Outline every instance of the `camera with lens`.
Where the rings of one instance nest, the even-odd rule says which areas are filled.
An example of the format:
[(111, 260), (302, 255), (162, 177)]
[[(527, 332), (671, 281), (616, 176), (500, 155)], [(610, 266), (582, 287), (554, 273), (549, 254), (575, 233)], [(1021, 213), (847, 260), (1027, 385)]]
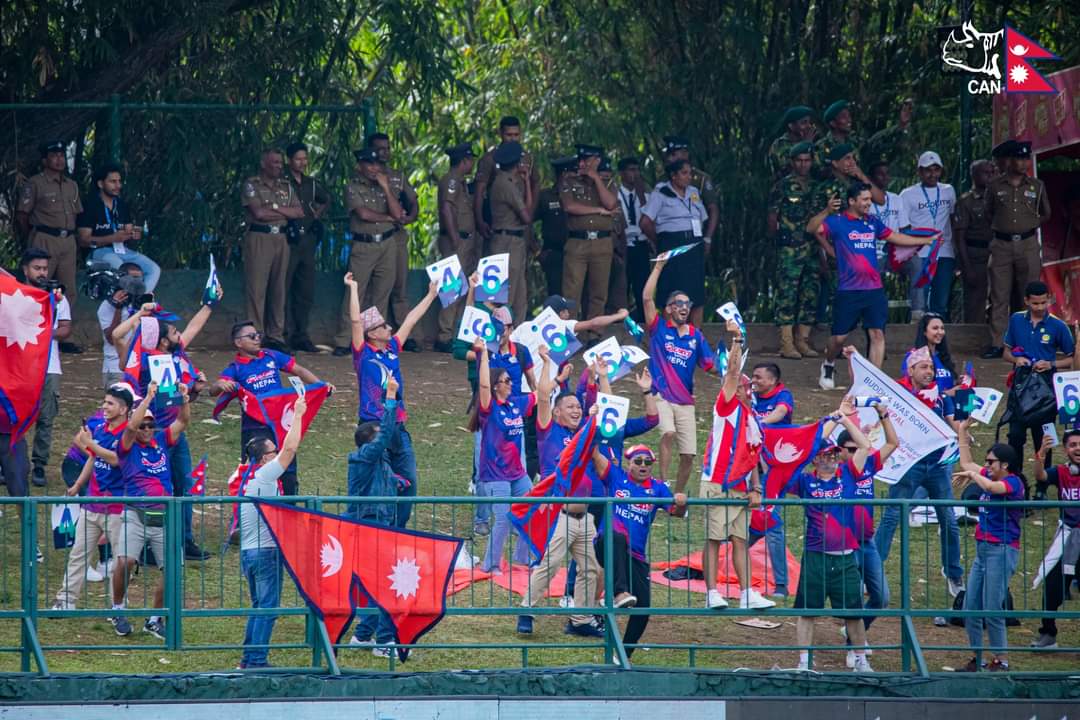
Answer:
[[(126, 305), (137, 309), (143, 304), (154, 301), (153, 293), (147, 293), (142, 279), (121, 274), (106, 263), (92, 263), (89, 269), (82, 290), (91, 300), (104, 300), (114, 307), (119, 308)], [(125, 301), (119, 302), (113, 297), (119, 291), (123, 291), (128, 296)]]

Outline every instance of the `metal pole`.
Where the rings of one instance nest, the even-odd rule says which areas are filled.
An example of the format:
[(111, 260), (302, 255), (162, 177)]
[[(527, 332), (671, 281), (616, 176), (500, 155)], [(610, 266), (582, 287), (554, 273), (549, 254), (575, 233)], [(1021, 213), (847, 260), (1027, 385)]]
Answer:
[(364, 124), (364, 134), (365, 138), (375, 133), (377, 129), (377, 125), (375, 112), (373, 104), (370, 99), (366, 98), (361, 102)]
[(26, 498), (21, 505), (21, 526), (22, 608), (24, 620), (22, 631), (21, 672), (30, 672), (32, 649), (37, 642), (36, 635), (29, 629), (36, 624), (37, 588), (37, 569), (36, 554), (37, 550), (36, 521), (37, 504), (35, 500)]
[[(955, 170), (954, 175), (959, 192), (964, 192), (971, 187), (970, 166), (972, 159), (972, 98), (965, 85), (962, 81), (960, 87), (960, 126), (959, 167)], [(960, 0), (960, 13), (962, 22), (970, 21), (973, 0)]]
[(121, 99), (119, 94), (111, 94), (110, 99), (110, 154), (113, 162), (119, 163), (121, 158), (122, 151), (121, 128)]

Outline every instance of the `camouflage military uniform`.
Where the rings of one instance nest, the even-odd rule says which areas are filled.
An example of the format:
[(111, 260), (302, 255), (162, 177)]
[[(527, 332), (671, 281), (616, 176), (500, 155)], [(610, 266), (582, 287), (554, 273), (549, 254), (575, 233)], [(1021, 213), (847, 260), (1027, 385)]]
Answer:
[(822, 180), (828, 180), (832, 174), (832, 165), (827, 159), (833, 147), (848, 142), (855, 150), (853, 155), (857, 165), (860, 160), (860, 149), (863, 144), (862, 139), (854, 132), (850, 133), (845, 140), (838, 139), (831, 130), (815, 143), (814, 162), (812, 170), (812, 176)]
[(770, 180), (782, 178), (790, 171), (790, 150), (802, 140), (792, 140), (787, 132), (773, 141), (768, 150), (766, 160)]
[[(902, 156), (902, 147), (908, 136), (907, 129), (894, 124), (876, 133), (864, 142), (856, 133), (850, 133), (847, 139), (842, 141), (834, 136), (831, 130), (815, 144), (814, 166), (811, 174), (818, 178), (827, 178), (831, 170), (831, 164), (825, 159), (833, 147), (846, 141), (855, 148), (854, 158), (859, 167), (868, 173), (872, 165), (879, 162), (893, 163), (895, 159)], [(902, 172), (894, 172), (894, 176), (905, 174)]]
[[(832, 172), (828, 178), (815, 184), (810, 194), (810, 208), (808, 219), (819, 212), (828, 205), (829, 200), (834, 196), (839, 198), (841, 202), (841, 212), (846, 206), (847, 191), (854, 178), (838, 178)], [(830, 271), (828, 277), (820, 282), (820, 292), (824, 294), (823, 303), (828, 303), (835, 293), (837, 269), (835, 259), (830, 257), (828, 261)], [(821, 308), (825, 311), (816, 318), (819, 323), (831, 323), (831, 306), (826, 305)]]
[(819, 287), (818, 279), (819, 253), (817, 243), (804, 229), (812, 214), (810, 205), (812, 189), (809, 179), (800, 178), (794, 175), (787, 175), (775, 184), (770, 195), (768, 211), (776, 214), (778, 225), (777, 243), (778, 263), (776, 305), (776, 325), (812, 324), (816, 310)]

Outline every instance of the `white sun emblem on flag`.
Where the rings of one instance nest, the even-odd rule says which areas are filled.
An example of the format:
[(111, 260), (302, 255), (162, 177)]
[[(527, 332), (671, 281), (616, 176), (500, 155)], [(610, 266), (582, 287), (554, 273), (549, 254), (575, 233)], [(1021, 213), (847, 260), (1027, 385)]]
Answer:
[(1017, 64), (1010, 69), (1010, 78), (1014, 83), (1023, 84), (1028, 78), (1028, 70), (1022, 65)]
[(420, 583), (420, 571), (413, 558), (399, 558), (392, 571), (387, 577), (391, 582), (391, 588), (398, 598), (415, 597)]
[(332, 535), (327, 535), (327, 542), (322, 545), (320, 553), (320, 564), (322, 567), (322, 578), (330, 577), (336, 574), (340, 571), (343, 561), (343, 549), (338, 539)]
[(40, 303), (18, 290), (11, 294), (0, 294), (0, 337), (4, 338), (7, 348), (17, 344), (24, 351), (27, 344), (36, 345), (44, 323), (44, 318)]

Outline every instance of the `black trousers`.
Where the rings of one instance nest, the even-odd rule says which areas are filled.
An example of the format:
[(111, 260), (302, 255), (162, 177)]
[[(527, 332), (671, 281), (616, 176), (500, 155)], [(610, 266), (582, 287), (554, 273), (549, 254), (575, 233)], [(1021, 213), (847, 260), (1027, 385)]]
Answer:
[[(1024, 458), (1024, 448), (1028, 432), (1030, 431), (1034, 448), (1038, 449), (1041, 445), (1044, 435), (1041, 424), (1036, 424), (1029, 426), (1013, 421), (1008, 424), (1007, 444), (1013, 448), (1019, 458)], [(1048, 469), (1052, 466), (1052, 451), (1048, 451), (1044, 460), (1044, 467)], [(1026, 475), (1021, 474), (1025, 485), (1025, 500), (1030, 496), (1030, 487)]]
[[(649, 577), (650, 569), (649, 563), (632, 557), (625, 535), (615, 532), (610, 532), (613, 545), (613, 566), (609, 571), (605, 564), (605, 535), (598, 535), (595, 548), (599, 564), (612, 574), (615, 596), (628, 591), (637, 598), (636, 608), (651, 607), (651, 582)], [(629, 617), (623, 637), (623, 643), (629, 645), (638, 643), (648, 625), (649, 615), (634, 615)], [(627, 647), (626, 651), (628, 658), (633, 652), (633, 647)]]
[(314, 302), (316, 275), (316, 250), (320, 237), (310, 230), (302, 235), (298, 243), (290, 246), (289, 262), (286, 273), (287, 293), (285, 309), (285, 334), (290, 341), (297, 342), (310, 339), (308, 332), (310, 315)]
[(562, 279), (564, 255), (562, 248), (544, 248), (541, 262), (541, 266), (545, 276), (548, 295), (562, 295)]
[[(292, 462), (280, 478), (283, 494), (289, 496), (298, 494), (298, 466), (295, 456)], [(243, 451), (249, 441), (257, 437), (266, 438), (277, 444), (273, 431), (266, 427), (241, 429), (241, 451)]]
[(626, 268), (627, 284), (629, 288), (629, 292), (633, 300), (631, 316), (640, 324), (644, 324), (643, 301), (642, 296), (644, 287), (651, 270), (649, 244), (644, 240), (640, 240), (633, 246), (627, 248)]
[[(1062, 564), (1060, 559), (1043, 581), (1043, 601), (1045, 610), (1051, 612), (1057, 611), (1063, 603), (1066, 590), (1074, 579), (1073, 575), (1064, 575)], [(1047, 617), (1042, 619), (1039, 632), (1053, 637), (1057, 636), (1058, 630), (1054, 618)]]

